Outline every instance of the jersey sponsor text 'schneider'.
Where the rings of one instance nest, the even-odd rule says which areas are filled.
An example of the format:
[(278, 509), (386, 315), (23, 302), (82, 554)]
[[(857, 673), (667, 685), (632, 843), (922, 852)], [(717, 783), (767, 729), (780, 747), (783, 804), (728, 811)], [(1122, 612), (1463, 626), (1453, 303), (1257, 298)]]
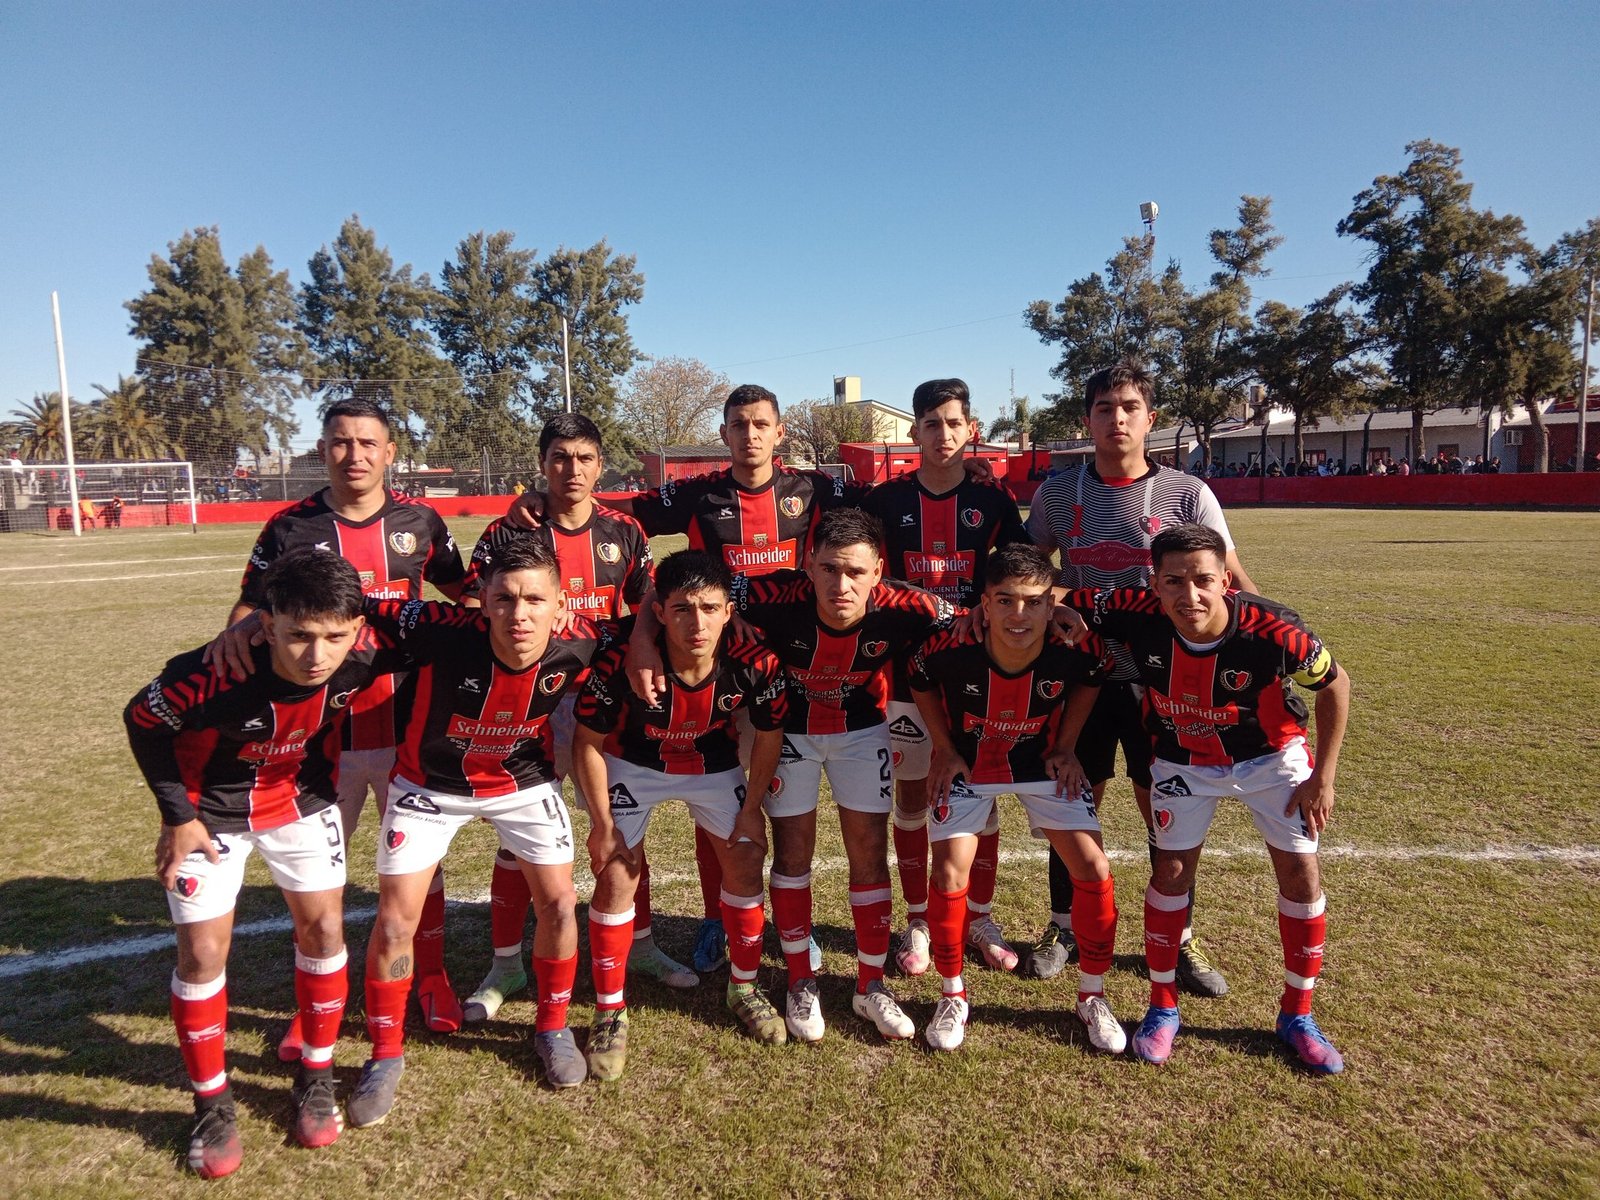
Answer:
[(956, 488), (941, 495), (932, 494), (912, 472), (873, 488), (861, 506), (883, 523), (886, 541), (885, 574), (931, 592), (957, 606), (974, 606), (983, 589), (983, 571), (989, 552), (1002, 545), (1030, 542), (1014, 498), (998, 483), (979, 482), (966, 474)]
[(470, 559), (463, 594), (481, 599), (482, 575), (495, 548), (521, 535), (543, 538), (555, 551), (569, 610), (597, 621), (614, 621), (621, 617), (623, 602), (635, 610), (652, 585), (652, 560), (649, 542), (638, 522), (624, 514), (597, 504), (592, 515), (580, 528), (570, 530), (547, 520), (534, 530), (525, 529), (502, 517), (493, 522), (481, 533)]

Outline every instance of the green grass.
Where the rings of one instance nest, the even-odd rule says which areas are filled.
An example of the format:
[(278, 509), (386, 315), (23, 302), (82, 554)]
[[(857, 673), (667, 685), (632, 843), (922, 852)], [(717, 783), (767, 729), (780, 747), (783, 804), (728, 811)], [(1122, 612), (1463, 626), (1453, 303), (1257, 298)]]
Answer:
[[(975, 1008), (966, 1048), (953, 1057), (879, 1043), (848, 1014), (851, 938), (837, 833), (825, 811), (816, 890), (829, 1034), (821, 1045), (762, 1050), (734, 1033), (721, 1006), (721, 977), (690, 994), (632, 985), (632, 1056), (623, 1082), (556, 1095), (535, 1083), (530, 1004), (519, 997), (488, 1030), (445, 1039), (413, 1031), (400, 1103), (388, 1122), (314, 1154), (285, 1144), (290, 1076), (271, 1052), (292, 1000), (289, 946), (281, 934), (238, 939), (231, 963), (230, 1055), (246, 1141), (246, 1166), (225, 1188), (240, 1197), (394, 1191), (408, 1195), (884, 1194), (1589, 1196), (1600, 1194), (1600, 1055), (1595, 1050), (1600, 823), (1593, 773), (1600, 754), (1593, 666), (1600, 658), (1600, 516), (1557, 514), (1248, 510), (1229, 514), (1244, 562), (1265, 592), (1297, 606), (1353, 676), (1356, 698), (1325, 865), (1331, 933), (1318, 1014), (1348, 1059), (1344, 1077), (1312, 1080), (1290, 1067), (1269, 1032), (1281, 972), (1269, 870), (1245, 815), (1223, 809), (1201, 868), (1201, 926), (1234, 988), (1224, 1001), (1185, 1001), (1185, 1027), (1170, 1065), (1160, 1071), (1090, 1056), (1070, 1012), (1070, 977), (1040, 984), (969, 967)], [(169, 655), (208, 638), (229, 606), (254, 529), (206, 527), (199, 535), (131, 530), (70, 538), (0, 538), (0, 618), (8, 680), (0, 692), (0, 955), (56, 950), (169, 929), (150, 863), (157, 818), (124, 745), (119, 709)], [(166, 1006), (170, 950), (0, 981), (0, 1147), (8, 1196), (189, 1195), (199, 1186), (180, 1168), (189, 1110)], [(1138, 966), (1142, 839), (1127, 787), (1115, 784), (1104, 811), (1123, 913), (1109, 999), (1129, 1021), (1145, 1006)], [(667, 949), (687, 955), (698, 904), (686, 814), (667, 810), (651, 828), (658, 934)], [(1036, 936), (1046, 903), (1044, 862), (1010, 807), (996, 913), (1016, 940)], [(459, 990), (474, 985), (488, 956), (487, 907), (475, 901), (452, 908), (448, 960)], [(448, 862), (452, 896), (474, 898), (487, 891), (493, 833), (477, 826), (459, 837)], [(350, 907), (373, 903), (371, 812), (355, 838)], [(256, 864), (240, 904), (240, 921), (280, 915), (282, 903)], [(895, 983), (920, 1026), (937, 996), (936, 978)], [(346, 1083), (366, 1054), (358, 1019), (349, 1021), (337, 1057)], [(1574, 859), (1483, 856), (1533, 847), (1581, 851)], [(590, 1016), (585, 958), (572, 1020)], [(776, 993), (780, 963), (770, 938), (765, 983)], [(349, 932), (356, 961), (367, 930), (357, 921)], [(455, 527), (468, 545), (482, 520)]]

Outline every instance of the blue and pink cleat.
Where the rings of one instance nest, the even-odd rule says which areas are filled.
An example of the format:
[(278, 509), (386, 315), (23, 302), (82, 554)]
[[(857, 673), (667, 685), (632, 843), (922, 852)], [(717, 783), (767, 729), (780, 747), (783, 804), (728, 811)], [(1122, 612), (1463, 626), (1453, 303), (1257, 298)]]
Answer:
[(1277, 1019), (1277, 1033), (1281, 1040), (1296, 1052), (1301, 1063), (1311, 1071), (1326, 1074), (1335, 1074), (1343, 1071), (1344, 1063), (1341, 1055), (1320, 1029), (1311, 1014), (1298, 1014), (1280, 1013)]
[(1140, 1059), (1153, 1065), (1164, 1064), (1170, 1056), (1180, 1022), (1178, 1008), (1150, 1006), (1132, 1039), (1135, 1052)]

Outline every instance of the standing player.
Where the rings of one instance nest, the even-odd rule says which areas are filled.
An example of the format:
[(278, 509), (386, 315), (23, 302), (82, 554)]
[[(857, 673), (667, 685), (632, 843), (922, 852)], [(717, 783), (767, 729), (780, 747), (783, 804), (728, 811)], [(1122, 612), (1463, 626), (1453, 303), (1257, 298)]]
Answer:
[[(1086, 384), (1086, 418), (1094, 444), (1094, 461), (1046, 480), (1035, 496), (1026, 525), (1033, 541), (1047, 551), (1060, 550), (1059, 588), (1141, 587), (1150, 584), (1150, 539), (1163, 528), (1182, 522), (1198, 522), (1218, 530), (1227, 548), (1227, 565), (1238, 587), (1255, 588), (1238, 561), (1221, 508), (1203, 482), (1180, 471), (1154, 464), (1146, 454), (1146, 440), (1155, 423), (1152, 377), (1137, 363), (1124, 361), (1095, 373)], [(1077, 752), (1100, 804), (1106, 782), (1114, 776), (1116, 747), (1120, 743), (1140, 811), (1153, 838), (1150, 804), (1150, 748), (1142, 728), (1137, 667), (1125, 646), (1107, 638), (1116, 667), (1084, 729)], [(1055, 853), (1050, 854), (1051, 920), (1030, 956), (1030, 969), (1039, 977), (1050, 978), (1076, 957), (1071, 916), (1074, 881)], [(1228, 990), (1225, 978), (1207, 958), (1186, 921), (1180, 954), (1179, 982), (1198, 995), (1221, 996)]]
[[(605, 1081), (619, 1077), (625, 1064), (628, 1022), (624, 977), (643, 842), (652, 809), (671, 798), (686, 801), (697, 825), (710, 833), (723, 870), (722, 920), (730, 935), (731, 974), (726, 1004), (757, 1041), (783, 1042), (785, 1025), (756, 985), (764, 923), (761, 875), (767, 840), (761, 803), (777, 765), (783, 738), (786, 681), (780, 662), (763, 647), (723, 636), (731, 614), (732, 575), (723, 563), (702, 552), (684, 551), (667, 558), (658, 573), (656, 615), (664, 631), (658, 643), (666, 666), (664, 693), (652, 704), (634, 695), (626, 679), (623, 646), (603, 653), (581, 695), (574, 758), (575, 775), (593, 801), (588, 845), (597, 885), (589, 908), (591, 958), (597, 1012), (587, 1047), (590, 1073)], [(749, 779), (740, 767), (734, 714), (747, 710), (755, 731)]]
[[(1080, 590), (1066, 598), (1094, 628), (1116, 638), (1133, 651), (1144, 687), (1143, 722), (1153, 745), (1155, 864), (1145, 904), (1145, 950), (1151, 989), (1151, 1005), (1133, 1040), (1137, 1055), (1154, 1065), (1167, 1061), (1178, 1026), (1176, 971), (1188, 892), (1218, 800), (1230, 795), (1243, 801), (1268, 847), (1278, 886), (1279, 929), (1286, 968), (1276, 1032), (1311, 1071), (1341, 1072), (1344, 1061), (1311, 1017), (1313, 992), (1323, 959), (1326, 919), (1317, 848), (1333, 808), (1335, 776), (1349, 709), (1350, 681), (1295, 612), (1255, 594), (1232, 591), (1225, 539), (1205, 525), (1185, 524), (1162, 530), (1151, 543), (1155, 589)], [(1306, 745), (1308, 709), (1290, 687), (1291, 681), (1314, 692), (1317, 734), (1314, 760)]]
[[(887, 543), (886, 573), (936, 594), (953, 605), (972, 607), (982, 593), (981, 570), (990, 550), (1001, 545), (1029, 542), (1014, 499), (998, 484), (977, 481), (965, 468), (965, 451), (976, 435), (967, 384), (959, 379), (933, 379), (913, 390), (914, 433), (920, 452), (919, 470), (875, 487), (861, 506), (881, 521)], [(894, 847), (909, 920), (896, 960), (906, 974), (921, 974), (929, 966), (927, 780), (930, 742), (901, 663), (897, 662), (887, 715), (892, 742), (897, 793), (892, 820)], [(980, 835), (968, 900), (973, 915), (969, 936), (991, 966), (1010, 971), (1018, 960), (990, 915), (995, 885), (999, 835), (997, 813)]]
[(949, 1051), (962, 1045), (969, 1007), (961, 970), (964, 925), (970, 913), (965, 898), (982, 830), (992, 821), (996, 796), (1015, 793), (1027, 812), (1035, 835), (1044, 837), (1071, 868), (1076, 885), (1073, 914), (1081, 948), (1077, 1012), (1095, 1049), (1120, 1054), (1127, 1039), (1104, 997), (1104, 975), (1111, 965), (1117, 916), (1111, 876), (1092, 796), (1073, 749), (1111, 661), (1098, 637), (1088, 633), (1076, 649), (1051, 625), (1053, 568), (1048, 557), (1030, 545), (1008, 545), (987, 557), (983, 632), (946, 631), (931, 638), (915, 655), (910, 678), (935, 750), (928, 780), (933, 819), (934, 878), (929, 908), (933, 952), (943, 984), (941, 999), (924, 1034), (930, 1047)]
[[(551, 543), (559, 565), (568, 611), (598, 621), (617, 621), (627, 609), (637, 609), (652, 582), (649, 541), (634, 519), (595, 502), (592, 491), (603, 469), (601, 434), (592, 420), (579, 414), (557, 414), (546, 423), (540, 434), (541, 467), (549, 483), (541, 524), (531, 533), (508, 516), (491, 523), (480, 536), (471, 558), (464, 593), (467, 603), (477, 603), (478, 574), (498, 546), (518, 536), (537, 536)], [(526, 882), (509, 846), (501, 845), (491, 879), (491, 932), (494, 955), (490, 970), (463, 1007), (467, 1022), (492, 1020), (505, 999), (527, 985), (522, 955), (530, 898)], [(693, 972), (658, 949), (651, 932), (647, 865), (641, 863), (639, 910), (628, 967), (675, 987), (694, 987), (699, 981)], [(576, 691), (570, 689), (551, 719), (555, 745), (555, 766), (560, 779), (570, 774)]]
[(405, 683), (403, 735), (381, 828), (378, 851), (379, 907), (367, 952), (365, 983), (367, 1025), (373, 1052), (346, 1107), (357, 1127), (377, 1124), (389, 1115), (404, 1067), (404, 1015), (413, 973), (413, 943), (431, 879), (457, 830), (474, 819), (487, 819), (516, 853), (538, 914), (532, 955), (538, 992), (534, 1047), (552, 1087), (574, 1087), (586, 1077), (585, 1063), (565, 1022), (577, 963), (572, 827), (554, 773), (550, 718), (567, 689), (581, 684), (599, 644), (597, 628), (579, 617), (558, 637), (551, 630), (564, 601), (555, 556), (547, 541), (526, 537), (501, 545), (482, 572), (481, 610), (415, 601), (368, 603), (368, 619), (423, 666)]
[(890, 664), (954, 619), (950, 603), (917, 588), (883, 584), (882, 529), (877, 519), (856, 509), (838, 509), (823, 515), (812, 532), (810, 561), (805, 574), (736, 580), (736, 602), (743, 616), (764, 631), (764, 642), (783, 662), (791, 683), (780, 766), (764, 803), (773, 827), (772, 908), (788, 967), (787, 1030), (800, 1041), (817, 1041), (826, 1032), (810, 952), (812, 902), (811, 879), (821, 778), (826, 767), (849, 865), (850, 900), (857, 947), (857, 986), (852, 1009), (887, 1038), (910, 1038), (915, 1028), (882, 980), (889, 947), (892, 900), (887, 862), (888, 818), (892, 804), (891, 748), (885, 716)]
[(345, 840), (332, 777), (339, 751), (336, 723), (345, 716), (352, 696), (375, 677), (374, 651), (354, 649), (362, 626), (362, 585), (353, 567), (332, 554), (301, 549), (283, 556), (256, 581), (266, 606), (264, 643), (251, 652), (256, 670), (241, 681), (219, 678), (203, 665), (201, 649), (177, 657), (126, 707), (125, 722), (133, 755), (157, 799), (163, 823), (154, 858), (177, 930), (178, 964), (172, 979), (171, 1010), (194, 1098), (196, 1119), (189, 1147), (188, 1164), (204, 1178), (217, 1178), (238, 1169), (242, 1153), (225, 1061), (226, 969), (236, 900), (249, 854), (259, 850), (290, 909), (296, 935), (296, 994), (304, 1038), (294, 1090), (294, 1138), (305, 1147), (327, 1146), (339, 1136), (343, 1122), (335, 1099), (332, 1058), (348, 990), (341, 899), (346, 877)]
[[(282, 554), (299, 547), (332, 549), (354, 565), (368, 597), (400, 600), (421, 598), (425, 580), (454, 600), (466, 573), (457, 548), (443, 521), (432, 508), (386, 488), (384, 477), (396, 454), (388, 415), (381, 407), (365, 399), (344, 399), (327, 408), (318, 447), (327, 468), (329, 486), (269, 519), (253, 548), (229, 625), (247, 616), (262, 604), (262, 575)], [(347, 841), (354, 834), (369, 788), (382, 803), (395, 757), (394, 679), (384, 675), (354, 698), (345, 725), (338, 774), (338, 800)], [(440, 874), (430, 891), (418, 948), (419, 1002), (429, 1028), (446, 1033), (460, 1027), (462, 1013), (444, 968), (444, 880)], [(279, 1044), (279, 1058), (291, 1062), (298, 1056), (303, 1034), (297, 1017)], [(225, 651), (225, 638), (219, 638), (211, 654), (215, 660), (221, 648), (234, 663), (239, 653)]]

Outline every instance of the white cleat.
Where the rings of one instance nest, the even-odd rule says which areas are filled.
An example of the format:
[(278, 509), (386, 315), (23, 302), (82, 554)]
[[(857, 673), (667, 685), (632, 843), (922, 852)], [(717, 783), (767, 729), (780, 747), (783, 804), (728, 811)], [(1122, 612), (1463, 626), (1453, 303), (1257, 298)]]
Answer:
[(896, 954), (896, 962), (903, 975), (914, 976), (924, 974), (930, 965), (931, 936), (927, 922), (920, 918), (911, 918), (905, 932), (899, 940), (899, 948)]
[(872, 981), (865, 993), (857, 993), (852, 998), (852, 1010), (863, 1019), (871, 1022), (886, 1039), (895, 1040), (908, 1039), (914, 1036), (915, 1030), (914, 1024), (904, 1012), (894, 996), (881, 979)]
[(688, 989), (697, 987), (700, 982), (700, 976), (683, 964), (673, 959), (660, 949), (653, 937), (638, 938), (632, 944), (627, 965), (627, 971), (654, 979), (668, 987), (676, 989)]
[(785, 1009), (785, 1025), (791, 1037), (800, 1042), (818, 1042), (824, 1037), (825, 1025), (818, 988), (814, 978), (805, 978), (788, 991)]
[(959, 1048), (964, 1042), (965, 1028), (969, 1015), (969, 1004), (964, 998), (957, 996), (942, 996), (935, 1008), (933, 1015), (924, 1032), (926, 1043), (932, 1050), (949, 1051)]
[(1093, 995), (1077, 1003), (1076, 1012), (1085, 1029), (1090, 1043), (1095, 1049), (1108, 1054), (1122, 1054), (1127, 1047), (1126, 1031), (1114, 1015), (1103, 995)]
[(973, 918), (968, 933), (968, 944), (979, 951), (990, 968), (1008, 972), (1014, 970), (1018, 962), (1018, 955), (1006, 941), (1002, 930), (989, 914)]

